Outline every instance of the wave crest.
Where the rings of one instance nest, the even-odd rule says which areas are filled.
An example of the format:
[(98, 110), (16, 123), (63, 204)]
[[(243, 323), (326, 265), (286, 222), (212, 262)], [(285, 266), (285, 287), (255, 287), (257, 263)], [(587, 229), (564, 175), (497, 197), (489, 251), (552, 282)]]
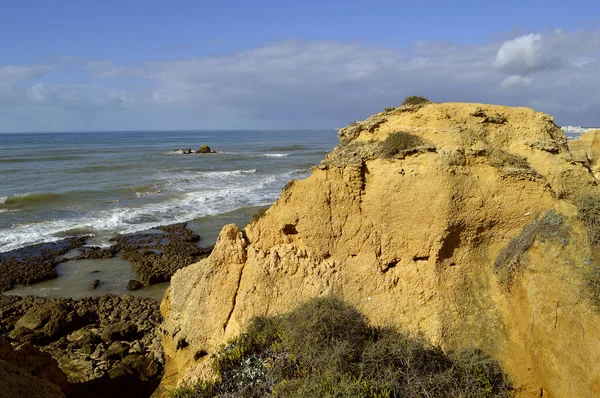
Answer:
[(0, 206), (9, 209), (18, 209), (36, 206), (44, 204), (52, 203), (64, 200), (64, 195), (52, 193), (27, 193), (23, 194), (5, 197), (0, 197)]

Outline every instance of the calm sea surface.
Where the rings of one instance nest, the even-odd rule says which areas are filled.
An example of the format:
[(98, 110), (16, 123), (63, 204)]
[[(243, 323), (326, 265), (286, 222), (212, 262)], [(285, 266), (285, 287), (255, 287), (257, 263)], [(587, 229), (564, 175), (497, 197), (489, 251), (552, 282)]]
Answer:
[[(272, 203), (288, 180), (306, 178), (311, 166), (318, 164), (338, 142), (335, 130), (320, 131), (128, 132), (13, 134), (0, 134), (0, 252), (83, 233), (95, 235), (94, 243), (103, 244), (116, 233), (129, 233), (148, 229), (154, 226), (187, 221), (202, 236), (207, 234), (212, 241), (221, 226), (228, 222), (246, 223), (257, 208)], [(201, 144), (207, 144), (219, 153), (186, 155), (172, 151), (179, 148), (199, 148)]]

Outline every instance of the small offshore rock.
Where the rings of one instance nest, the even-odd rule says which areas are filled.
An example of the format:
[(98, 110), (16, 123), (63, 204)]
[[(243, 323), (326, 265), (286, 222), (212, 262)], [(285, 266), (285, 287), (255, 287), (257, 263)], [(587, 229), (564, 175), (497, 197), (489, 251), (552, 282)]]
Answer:
[(199, 148), (199, 149), (194, 152), (197, 154), (214, 153), (216, 152), (214, 151), (212, 151), (210, 147), (208, 145), (204, 144)]
[(140, 282), (136, 280), (129, 280), (128, 284), (127, 285), (127, 290), (132, 290), (130, 291), (141, 289), (143, 286), (144, 285)]
[(95, 290), (99, 285), (100, 283), (101, 282), (97, 279), (93, 281), (91, 285), (91, 290)]
[(192, 153), (192, 149), (190, 148), (184, 148), (186, 149), (182, 149), (181, 152), (184, 154), (190, 154)]

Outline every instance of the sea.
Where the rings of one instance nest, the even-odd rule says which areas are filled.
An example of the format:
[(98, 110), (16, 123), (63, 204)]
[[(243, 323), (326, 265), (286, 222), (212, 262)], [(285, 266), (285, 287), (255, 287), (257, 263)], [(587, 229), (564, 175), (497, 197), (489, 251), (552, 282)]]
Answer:
[[(158, 226), (184, 222), (201, 237), (199, 245), (205, 247), (214, 243), (223, 225), (234, 222), (242, 228), (252, 220), (252, 214), (276, 201), (287, 180), (307, 178), (311, 171), (338, 142), (336, 130), (309, 131), (183, 131), (52, 133), (26, 133), (0, 134), (0, 253), (44, 242), (56, 241), (70, 236), (89, 235), (88, 245), (108, 246), (115, 235), (146, 231)], [(126, 290), (127, 280), (137, 278), (130, 264), (119, 257), (100, 260), (71, 260), (57, 265), (58, 278), (26, 286), (17, 286), (4, 294), (35, 295), (50, 297), (78, 297), (131, 293)], [(159, 301), (168, 284), (159, 284), (136, 291), (136, 295), (152, 297)], [(203, 154), (183, 154), (182, 149), (198, 149), (204, 143), (217, 153)], [(89, 286), (96, 278), (101, 280), (99, 287), (91, 291)]]
[[(85, 234), (92, 235), (94, 244), (105, 245), (116, 234), (131, 233), (146, 230), (155, 226), (186, 222), (208, 240), (214, 240), (223, 223), (236, 222), (245, 225), (257, 209), (273, 203), (288, 180), (306, 178), (312, 166), (317, 165), (338, 142), (335, 130), (315, 131), (197, 131), (123, 132), (0, 134), (0, 253), (38, 243), (58, 240), (66, 237)], [(205, 154), (184, 154), (179, 150), (185, 148), (198, 149), (204, 143), (217, 153)]]

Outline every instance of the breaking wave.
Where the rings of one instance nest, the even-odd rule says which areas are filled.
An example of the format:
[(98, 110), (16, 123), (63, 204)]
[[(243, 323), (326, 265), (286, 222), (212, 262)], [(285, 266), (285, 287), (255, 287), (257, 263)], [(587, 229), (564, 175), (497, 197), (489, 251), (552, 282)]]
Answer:
[[(271, 204), (279, 195), (280, 190), (290, 178), (304, 176), (305, 170), (295, 170), (283, 174), (268, 176), (256, 176), (250, 181), (242, 179), (236, 184), (229, 180), (228, 184), (217, 187), (213, 184), (211, 189), (189, 191), (178, 196), (165, 198), (165, 200), (136, 207), (116, 207), (112, 209), (92, 211), (78, 217), (15, 225), (11, 229), (0, 230), (0, 252), (8, 251), (37, 243), (55, 241), (69, 235), (83, 232), (107, 237), (107, 239), (115, 233), (131, 233), (146, 230), (161, 225), (188, 221), (205, 216), (226, 213), (240, 208)], [(233, 175), (255, 174), (256, 170), (235, 170)], [(211, 178), (226, 172), (204, 172), (203, 176)]]

